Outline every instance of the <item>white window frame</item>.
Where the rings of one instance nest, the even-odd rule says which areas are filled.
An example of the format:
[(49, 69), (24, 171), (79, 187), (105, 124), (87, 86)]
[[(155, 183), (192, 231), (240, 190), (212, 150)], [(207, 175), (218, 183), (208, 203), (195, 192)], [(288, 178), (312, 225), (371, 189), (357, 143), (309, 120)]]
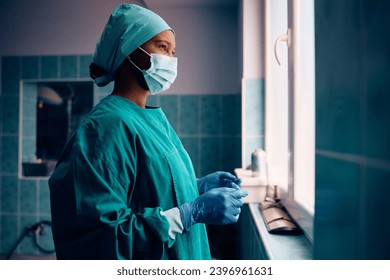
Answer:
[[(267, 153), (269, 165), (269, 183), (278, 186), (278, 194), (285, 206), (304, 231), (309, 240), (313, 242), (314, 193), (315, 189), (314, 179), (315, 167), (315, 98), (314, 37), (314, 0), (278, 0), (278, 3), (273, 0), (265, 0), (265, 55), (266, 59), (265, 76), (266, 99), (265, 104), (265, 149)], [(279, 69), (274, 54), (274, 45), (277, 38), (274, 33), (280, 24), (286, 25), (286, 29), (281, 34), (286, 33), (285, 39), (287, 44), (280, 43), (275, 47), (282, 65)], [(276, 10), (271, 10), (271, 5), (281, 5), (281, 9), (287, 9), (286, 18), (271, 14)], [(301, 22), (303, 17), (306, 22)]]

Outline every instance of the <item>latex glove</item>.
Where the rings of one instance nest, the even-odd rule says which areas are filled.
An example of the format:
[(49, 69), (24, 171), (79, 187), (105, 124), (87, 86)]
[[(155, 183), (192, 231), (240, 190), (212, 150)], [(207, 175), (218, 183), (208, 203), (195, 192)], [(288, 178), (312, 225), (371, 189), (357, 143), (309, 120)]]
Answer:
[(201, 195), (192, 202), (182, 204), (178, 207), (182, 221), (185, 230), (188, 231), (193, 224), (200, 223), (219, 225), (223, 225), (237, 222), (243, 203), (243, 198), (247, 196), (248, 192), (245, 190), (240, 190), (224, 187), (213, 189)]
[(221, 171), (217, 171), (208, 175), (197, 180), (198, 185), (199, 193), (202, 194), (210, 190), (215, 188), (226, 187), (230, 188), (239, 189), (239, 187), (241, 183), (241, 179), (236, 177), (230, 173)]

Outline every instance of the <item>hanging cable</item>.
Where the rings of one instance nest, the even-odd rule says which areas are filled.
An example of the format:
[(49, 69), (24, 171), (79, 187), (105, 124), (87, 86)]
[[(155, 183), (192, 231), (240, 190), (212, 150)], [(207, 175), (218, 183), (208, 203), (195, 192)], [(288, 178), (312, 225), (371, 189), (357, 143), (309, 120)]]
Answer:
[(42, 235), (45, 234), (45, 229), (46, 225), (51, 227), (52, 223), (49, 221), (44, 220), (39, 222), (32, 225), (28, 225), (20, 236), (11, 248), (7, 255), (6, 254), (6, 259), (9, 260), (14, 252), (25, 237), (32, 234), (33, 236), (33, 241), (35, 245), (39, 250), (40, 251), (47, 254), (51, 254), (55, 252), (55, 250), (53, 249), (48, 249), (44, 248), (39, 244), (38, 239), (38, 235)]

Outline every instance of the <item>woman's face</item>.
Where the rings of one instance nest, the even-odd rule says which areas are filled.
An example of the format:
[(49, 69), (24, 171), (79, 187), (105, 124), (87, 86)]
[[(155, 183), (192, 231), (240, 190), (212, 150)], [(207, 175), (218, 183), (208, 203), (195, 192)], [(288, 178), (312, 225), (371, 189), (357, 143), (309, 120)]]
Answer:
[[(175, 55), (175, 47), (176, 49), (175, 36), (171, 30), (166, 30), (158, 34), (148, 41), (140, 47), (150, 54), (152, 53), (164, 55), (172, 57)], [(137, 49), (130, 55), (130, 59), (141, 69), (146, 69), (150, 68), (150, 57), (146, 53), (139, 49)]]
[(175, 52), (176, 45), (175, 42), (175, 37), (172, 31), (170, 30), (166, 30), (158, 34), (148, 41), (141, 46), (143, 49), (149, 53), (155, 53), (170, 56), (174, 56)]

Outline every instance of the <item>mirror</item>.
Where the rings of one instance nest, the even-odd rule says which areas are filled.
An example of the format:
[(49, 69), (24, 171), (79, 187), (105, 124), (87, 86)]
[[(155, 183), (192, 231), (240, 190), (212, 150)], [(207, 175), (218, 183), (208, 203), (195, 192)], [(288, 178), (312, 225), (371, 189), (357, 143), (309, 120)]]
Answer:
[(47, 82), (25, 83), (23, 91), (23, 114), (21, 119), (22, 123), (21, 128), (22, 158), (23, 176), (49, 176), (51, 173), (69, 136), (75, 131), (82, 121), (93, 107), (94, 102), (93, 87), (93, 83), (84, 81), (70, 81), (64, 82)]

